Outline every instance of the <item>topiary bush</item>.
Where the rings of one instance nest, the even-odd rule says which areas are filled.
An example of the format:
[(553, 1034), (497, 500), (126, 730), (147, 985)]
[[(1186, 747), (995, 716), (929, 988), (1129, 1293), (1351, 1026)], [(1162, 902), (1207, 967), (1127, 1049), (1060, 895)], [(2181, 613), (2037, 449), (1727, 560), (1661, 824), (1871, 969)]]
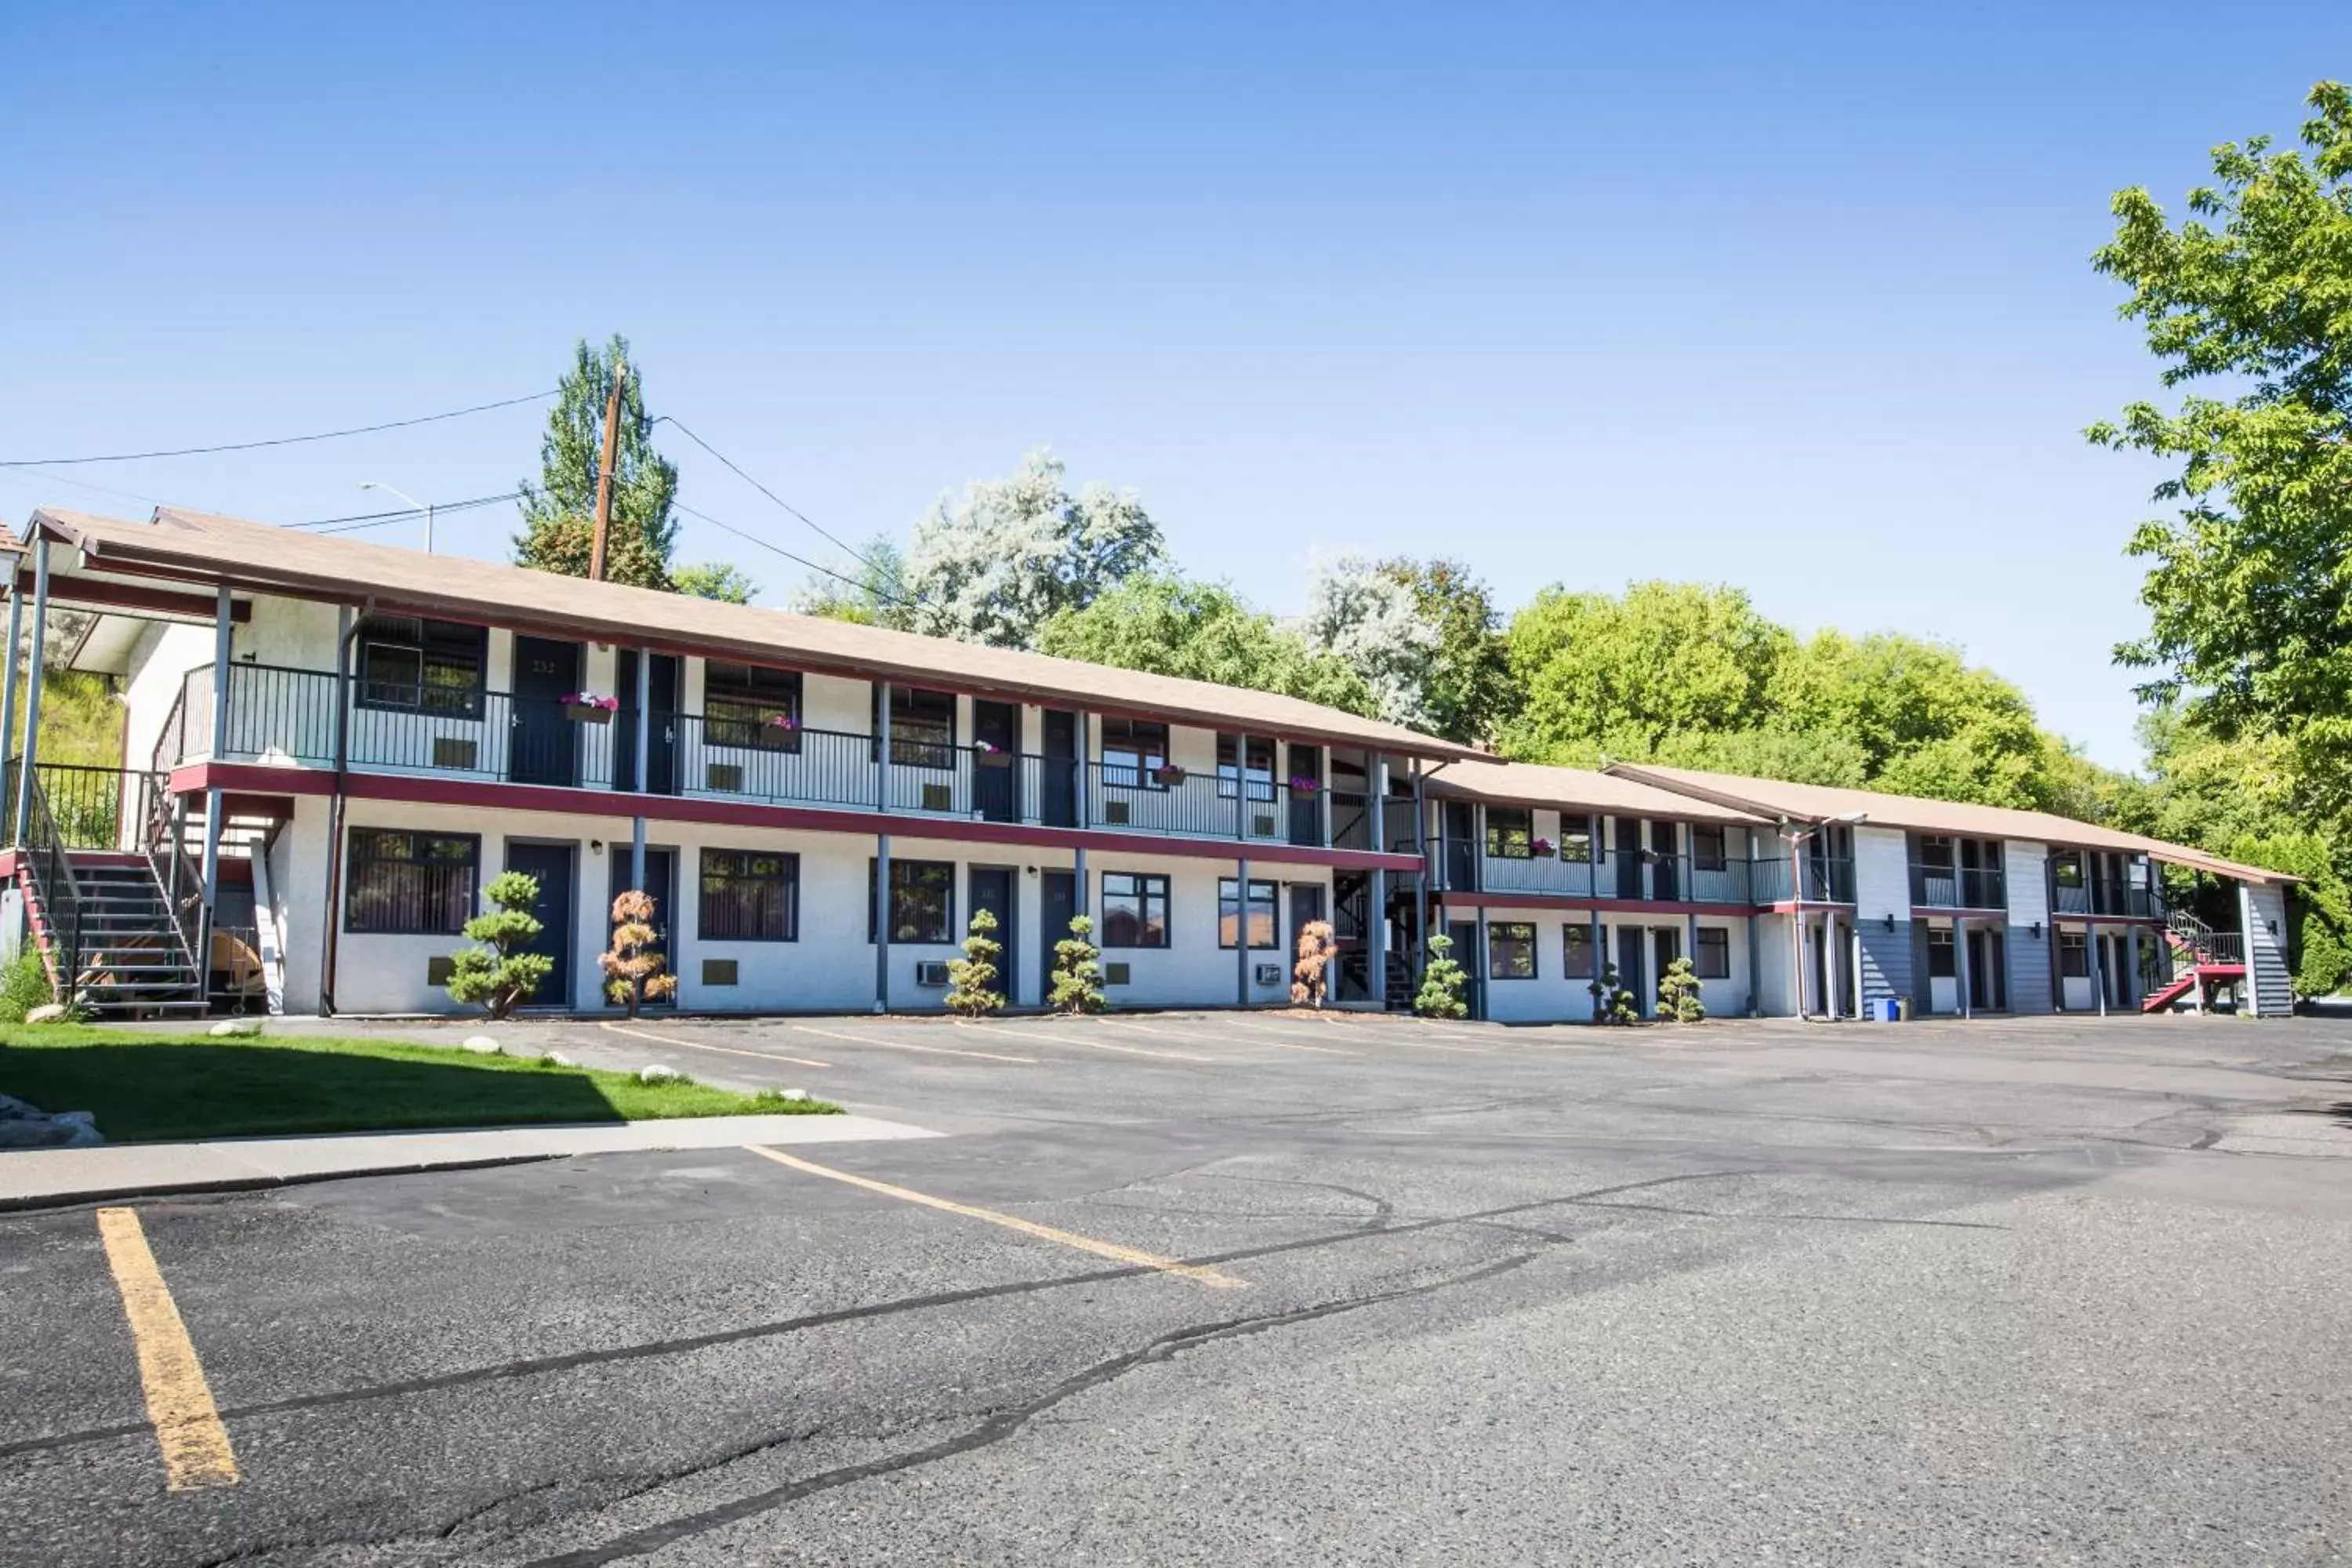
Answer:
[(1668, 966), (1662, 979), (1658, 994), (1658, 1016), (1663, 1020), (1684, 1024), (1693, 1024), (1703, 1021), (1706, 1016), (1700, 982), (1696, 975), (1691, 959), (1677, 956)]
[(513, 1008), (532, 997), (552, 971), (553, 960), (548, 955), (523, 951), (545, 928), (533, 913), (541, 890), (537, 879), (522, 872), (508, 871), (491, 879), (483, 893), (495, 909), (467, 921), (462, 931), (467, 940), (483, 945), (461, 950), (454, 955), (446, 988), (453, 1000), (462, 1004), (481, 1003), (493, 1021), (507, 1017)]
[(1422, 987), (1414, 1001), (1414, 1009), (1421, 1016), (1437, 1018), (1465, 1018), (1469, 1011), (1463, 997), (1467, 976), (1464, 969), (1449, 956), (1454, 943), (1450, 937), (1442, 934), (1430, 936), (1428, 944), (1432, 956), (1424, 971)]
[(1004, 998), (995, 987), (1003, 947), (991, 936), (999, 924), (992, 910), (978, 909), (971, 918), (968, 936), (961, 944), (963, 957), (948, 963), (950, 988), (943, 1000), (950, 1010), (969, 1016), (977, 1016), (1002, 1007)]
[(1069, 923), (1070, 937), (1056, 943), (1049, 1005), (1061, 1012), (1091, 1014), (1106, 1010), (1107, 999), (1100, 986), (1099, 950), (1090, 941), (1093, 923), (1089, 916), (1075, 916)]

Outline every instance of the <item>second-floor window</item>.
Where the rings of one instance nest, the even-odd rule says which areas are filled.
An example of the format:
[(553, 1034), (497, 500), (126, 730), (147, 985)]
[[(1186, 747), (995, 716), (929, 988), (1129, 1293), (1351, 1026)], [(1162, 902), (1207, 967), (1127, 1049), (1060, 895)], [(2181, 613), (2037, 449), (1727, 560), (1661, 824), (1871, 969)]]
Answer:
[(1240, 737), (1222, 733), (1218, 738), (1219, 796), (1225, 799), (1234, 799), (1237, 773), (1246, 773), (1249, 800), (1270, 801), (1274, 798), (1273, 776), (1274, 742), (1269, 736), (1249, 736), (1244, 746)]
[(1101, 778), (1104, 784), (1135, 788), (1158, 786), (1155, 775), (1168, 764), (1168, 728), (1163, 722), (1108, 717), (1101, 721)]
[(1562, 860), (1573, 862), (1590, 862), (1592, 858), (1593, 837), (1591, 819), (1588, 815), (1562, 813), (1558, 853)]
[(1489, 806), (1486, 811), (1486, 854), (1490, 858), (1523, 859), (1530, 858), (1532, 842), (1531, 813), (1524, 808)]
[(486, 627), (415, 617), (371, 616), (362, 622), (357, 638), (357, 704), (363, 708), (415, 711), (478, 719), (483, 712), (488, 634)]
[(2075, 852), (2066, 852), (2053, 858), (2052, 864), (2056, 885), (2062, 888), (2079, 889), (2084, 885), (2084, 872), (2082, 858)]
[[(890, 688), (891, 762), (899, 765), (945, 769), (952, 767), (956, 735), (956, 701), (953, 693), (895, 685)], [(875, 702), (877, 734), (880, 724), (880, 687), (876, 688)]]
[(1692, 864), (1696, 870), (1719, 871), (1726, 869), (1727, 862), (1725, 829), (1719, 826), (1695, 825), (1691, 829), (1691, 844)]
[(712, 661), (707, 665), (704, 702), (706, 739), (709, 744), (786, 752), (799, 752), (803, 682), (799, 672)]

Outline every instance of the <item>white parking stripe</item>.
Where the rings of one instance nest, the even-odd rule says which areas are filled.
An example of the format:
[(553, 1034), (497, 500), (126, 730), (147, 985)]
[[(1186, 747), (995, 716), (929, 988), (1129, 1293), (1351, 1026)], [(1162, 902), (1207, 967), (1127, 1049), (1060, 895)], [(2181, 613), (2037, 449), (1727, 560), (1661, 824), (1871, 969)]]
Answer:
[(599, 1026), (606, 1031), (633, 1037), (666, 1046), (730, 1054), (818, 1068), (830, 1068), (833, 1064), (826, 1061), (661, 1036), (604, 1020)]
[(793, 1028), (800, 1032), (854, 1044), (922, 1053), (976, 1058), (1026, 1065), (1037, 1065), (1037, 1058), (993, 1053), (987, 1051), (929, 1046), (888, 1039), (871, 1035), (859, 1035), (816, 1028), (802, 1025), (792, 1025)]
[(992, 1033), (1014, 1034), (1055, 1044), (1117, 1053), (1198, 1063), (1211, 1063), (1216, 1058), (1181, 1053), (1117, 1045), (1111, 1043), (1070, 1037), (1058, 1031), (1034, 1030), (1000, 1023), (963, 1024), (959, 1026), (970, 1028), (983, 1028)]
[[(1355, 1026), (1330, 1020), (1330, 1026), (1345, 1029), (1355, 1038), (1367, 1040), (1378, 1037), (1391, 1044), (1462, 1054), (1492, 1054), (1487, 1050), (1475, 1047), (1444, 1044), (1433, 1040), (1413, 1037), (1407, 1028), (1379, 1026), (1365, 1027)], [(1261, 1032), (1290, 1026), (1276, 1020), (1251, 1018), (1244, 1015), (1236, 1015), (1232, 1021)]]
[[(1150, 1026), (1130, 1021), (1098, 1017), (1093, 1020), (1096, 1024), (1129, 1029), (1159, 1037), (1192, 1040), (1196, 1040), (1198, 1037)], [(1255, 1043), (1275, 1048), (1303, 1052), (1353, 1056), (1360, 1053), (1328, 1047), (1315, 1046), (1267, 1039), (1263, 1039)]]

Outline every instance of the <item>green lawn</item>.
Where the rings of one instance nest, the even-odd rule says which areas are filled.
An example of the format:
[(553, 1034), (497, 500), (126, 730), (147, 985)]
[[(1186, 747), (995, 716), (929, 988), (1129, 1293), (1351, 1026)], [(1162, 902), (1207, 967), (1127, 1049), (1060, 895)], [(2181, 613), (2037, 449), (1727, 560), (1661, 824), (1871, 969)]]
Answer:
[(735, 1114), (838, 1113), (839, 1107), (767, 1091), (752, 1096), (689, 1082), (645, 1084), (630, 1074), (551, 1066), (532, 1060), (386, 1041), (297, 1037), (157, 1036), (85, 1026), (54, 1025), (37, 1027), (0, 1026), (0, 1090), (50, 1111), (89, 1110), (109, 1142), (532, 1123), (603, 1122)]

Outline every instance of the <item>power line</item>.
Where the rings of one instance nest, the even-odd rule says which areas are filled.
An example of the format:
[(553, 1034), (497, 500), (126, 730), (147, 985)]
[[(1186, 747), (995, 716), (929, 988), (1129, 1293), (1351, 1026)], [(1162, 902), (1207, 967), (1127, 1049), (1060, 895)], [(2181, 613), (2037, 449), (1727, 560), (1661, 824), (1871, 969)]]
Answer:
[(749, 532), (683, 503), (672, 502), (677, 510), (777, 554), (802, 566), (833, 578), (895, 605), (914, 610), (922, 609), (920, 603), (883, 590), (871, 582), (856, 578), (796, 554)]
[[(423, 508), (406, 507), (388, 510), (329, 518), (286, 525), (296, 529), (313, 529), (330, 532), (348, 531), (341, 525), (370, 526), (422, 516)], [(432, 510), (438, 516), (517, 500), (522, 492), (517, 491), (435, 505)]]
[(675, 417), (665, 414), (653, 422), (672, 425), (776, 505), (845, 552), (870, 571), (888, 578), (894, 586), (903, 591), (904, 585), (898, 574), (886, 569), (785, 501)]
[(431, 415), (367, 426), (311, 434), (220, 445), (118, 454), (51, 458), (0, 460), (0, 468), (38, 468), (119, 462), (221, 453), (288, 446), (414, 426), (535, 402), (555, 395), (558, 388), (534, 394)]

